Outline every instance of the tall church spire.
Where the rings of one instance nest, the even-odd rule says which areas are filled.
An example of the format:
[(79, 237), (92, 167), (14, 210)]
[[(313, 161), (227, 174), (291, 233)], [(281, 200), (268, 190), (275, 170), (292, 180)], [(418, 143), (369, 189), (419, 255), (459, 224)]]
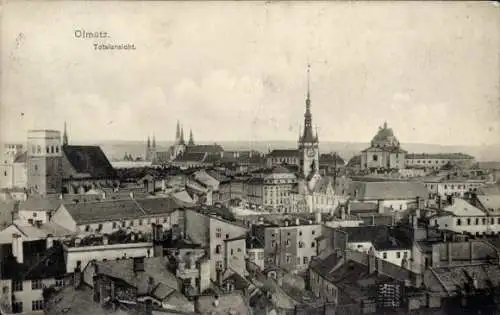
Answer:
[(306, 142), (310, 143), (314, 142), (314, 136), (312, 126), (311, 102), (310, 97), (310, 65), (308, 65), (307, 72), (307, 92), (306, 105), (306, 109), (304, 117), (304, 127), (302, 139), (302, 142)]
[(148, 136), (147, 141), (147, 148), (149, 149), (151, 146), (150, 136)]
[(152, 143), (152, 148), (156, 148), (155, 134), (153, 134)]
[(180, 132), (181, 132), (180, 127), (180, 123), (178, 120), (177, 123), (176, 134), (175, 141), (178, 145), (180, 141), (180, 135), (181, 137)]
[(185, 145), (183, 144), (185, 144), (184, 137), (183, 127), (181, 127), (180, 131), (180, 135), (179, 144)]
[(67, 127), (66, 120), (64, 123), (63, 143), (64, 146), (68, 145), (68, 140)]
[(194, 145), (194, 140), (192, 130), (190, 130), (189, 140), (188, 145), (190, 146), (194, 146), (195, 144)]

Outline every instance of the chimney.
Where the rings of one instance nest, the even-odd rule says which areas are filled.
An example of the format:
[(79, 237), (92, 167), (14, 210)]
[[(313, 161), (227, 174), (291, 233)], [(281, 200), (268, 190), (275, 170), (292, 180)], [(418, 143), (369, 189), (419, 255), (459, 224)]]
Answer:
[(73, 279), (73, 283), (74, 289), (78, 289), (81, 285), (82, 281), (82, 272), (79, 266), (74, 269)]
[(296, 218), (295, 223), (298, 227), (300, 224), (300, 219), (298, 218)]
[(289, 221), (288, 220), (284, 220), (284, 225), (286, 228), (289, 224)]
[(317, 224), (321, 224), (322, 222), (322, 214), (319, 208), (318, 211), (316, 213), (316, 222)]
[(129, 192), (131, 193), (129, 194), (131, 199), (134, 199), (134, 193), (133, 192)]
[(104, 234), (102, 237), (102, 241), (103, 245), (108, 245), (109, 241), (109, 239), (107, 234)]
[(53, 247), (53, 236), (52, 234), (48, 234), (46, 240), (46, 249), (49, 249)]
[(379, 200), (377, 201), (378, 209), (378, 213), (380, 214), (384, 212), (384, 205), (382, 201), (383, 200)]
[(133, 272), (136, 273), (144, 272), (145, 270), (145, 265), (144, 261), (145, 257), (134, 257), (133, 260)]

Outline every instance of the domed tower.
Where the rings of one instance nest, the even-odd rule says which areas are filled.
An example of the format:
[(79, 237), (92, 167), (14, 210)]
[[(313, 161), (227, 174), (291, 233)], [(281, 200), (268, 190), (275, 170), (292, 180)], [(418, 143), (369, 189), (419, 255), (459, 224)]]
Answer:
[(47, 195), (50, 194), (59, 194), (62, 190), (62, 154), (61, 135), (60, 131), (52, 130), (33, 130), (28, 131), (27, 152), (27, 187), (31, 194)]

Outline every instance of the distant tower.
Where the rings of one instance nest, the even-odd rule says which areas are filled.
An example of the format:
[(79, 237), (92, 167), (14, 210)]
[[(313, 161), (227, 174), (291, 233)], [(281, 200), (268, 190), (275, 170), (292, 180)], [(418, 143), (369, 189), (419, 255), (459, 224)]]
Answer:
[(181, 130), (179, 121), (177, 121), (176, 133), (175, 144), (180, 144), (181, 134)]
[(312, 174), (318, 173), (319, 169), (319, 144), (317, 130), (315, 136), (313, 132), (312, 121), (311, 105), (310, 94), (310, 65), (308, 65), (307, 74), (307, 86), (306, 111), (304, 117), (304, 127), (302, 135), (299, 140), (298, 148), (301, 153), (301, 161), (300, 165), (302, 176), (307, 177)]
[(190, 132), (188, 146), (193, 146), (195, 145), (192, 131), (191, 129)]
[(27, 189), (33, 194), (45, 195), (62, 193), (62, 159), (61, 136), (60, 131), (52, 130), (32, 130), (28, 131), (27, 166)]
[(147, 142), (147, 146), (146, 150), (145, 159), (146, 161), (150, 161), (151, 157), (150, 153), (151, 151), (151, 143), (150, 138), (148, 135)]
[(155, 162), (156, 160), (156, 143), (155, 136), (153, 133), (152, 146), (150, 150), (150, 161)]
[(64, 124), (64, 128), (63, 141), (63, 146), (69, 145), (68, 144), (68, 140), (67, 125), (65, 120)]
[(184, 145), (185, 145), (184, 136), (183, 127), (181, 127), (180, 134), (179, 144)]

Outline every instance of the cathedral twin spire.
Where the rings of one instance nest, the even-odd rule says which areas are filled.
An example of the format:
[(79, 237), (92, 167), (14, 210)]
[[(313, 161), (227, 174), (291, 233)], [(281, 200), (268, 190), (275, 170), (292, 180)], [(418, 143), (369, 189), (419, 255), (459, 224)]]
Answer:
[[(176, 134), (176, 139), (175, 143), (180, 145), (184, 145), (186, 144), (184, 138), (184, 131), (182, 126), (181, 126), (179, 121), (177, 121)], [(190, 130), (189, 138), (187, 146), (191, 146), (195, 145), (192, 130)]]

